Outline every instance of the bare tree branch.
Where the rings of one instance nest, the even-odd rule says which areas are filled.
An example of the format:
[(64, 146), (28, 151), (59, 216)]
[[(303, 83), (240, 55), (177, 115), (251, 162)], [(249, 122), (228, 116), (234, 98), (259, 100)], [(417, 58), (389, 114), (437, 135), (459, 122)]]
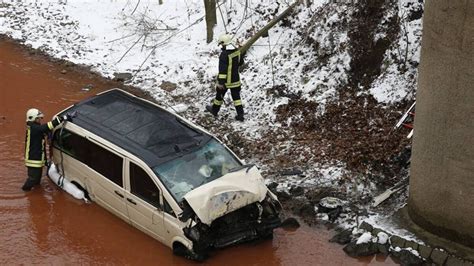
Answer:
[(134, 76), (140, 72), (143, 66), (150, 57), (155, 51), (157, 48), (164, 44), (172, 38), (184, 31), (195, 25), (203, 20), (204, 20), (205, 16), (202, 16), (191, 24), (186, 27), (167, 37), (167, 38), (153, 46), (151, 51), (150, 52), (141, 64), (135, 73)]
[(140, 4), (141, 0), (138, 0), (138, 1), (134, 9), (130, 15), (133, 15), (134, 13), (137, 9), (139, 4)]
[(226, 33), (228, 33), (227, 29), (227, 25), (225, 20), (221, 9), (221, 5), (218, 5), (218, 7), (221, 17), (224, 27)]
[(251, 38), (241, 47), (241, 51), (245, 51), (249, 49), (261, 36), (268, 32), (270, 28), (271, 28), (277, 23), (287, 16), (300, 2), (302, 0), (297, 0), (284, 11), (282, 13), (272, 20), (264, 27), (260, 30)]

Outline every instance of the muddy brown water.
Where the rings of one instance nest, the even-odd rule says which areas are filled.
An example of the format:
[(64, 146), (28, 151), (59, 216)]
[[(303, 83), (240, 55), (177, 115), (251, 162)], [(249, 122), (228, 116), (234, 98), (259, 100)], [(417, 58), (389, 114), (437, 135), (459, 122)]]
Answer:
[[(0, 264), (101, 264), (180, 265), (197, 264), (173, 255), (170, 249), (134, 228), (95, 204), (86, 204), (75, 199), (58, 189), (47, 177), (43, 177), (41, 186), (25, 194), (20, 188), (26, 178), (26, 169), (23, 163), (24, 149), (25, 113), (28, 108), (37, 107), (45, 113), (46, 119), (68, 106), (102, 90), (114, 87), (116, 83), (101, 78), (86, 71), (69, 70), (63, 75), (64, 65), (47, 60), (44, 56), (32, 54), (22, 46), (7, 40), (0, 38)], [(273, 240), (245, 244), (214, 252), (203, 265), (366, 265), (393, 264), (392, 260), (382, 257), (371, 257), (356, 259), (346, 256), (341, 246), (327, 242), (332, 233), (324, 229), (302, 227), (296, 230), (276, 229)], [(81, 90), (86, 84), (91, 84), (95, 87), (90, 91)]]

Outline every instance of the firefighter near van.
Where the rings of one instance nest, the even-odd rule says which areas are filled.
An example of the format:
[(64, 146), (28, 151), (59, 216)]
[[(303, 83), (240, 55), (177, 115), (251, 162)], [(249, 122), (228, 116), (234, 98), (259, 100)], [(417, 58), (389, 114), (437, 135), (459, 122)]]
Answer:
[(44, 115), (39, 109), (31, 108), (26, 113), (26, 125), (25, 150), (25, 164), (27, 168), (28, 177), (21, 189), (24, 191), (30, 191), (35, 186), (40, 184), (43, 171), (43, 166), (47, 164), (46, 153), (46, 137), (49, 132), (64, 121), (71, 121), (73, 116), (65, 115), (62, 117), (56, 117), (51, 121), (41, 125), (41, 121), (44, 117)]
[(232, 35), (224, 34), (219, 37), (218, 42), (222, 49), (219, 58), (219, 70), (217, 78), (216, 91), (216, 95), (211, 105), (206, 106), (206, 110), (216, 117), (224, 101), (224, 97), (228, 89), (230, 89), (233, 102), (237, 113), (236, 120), (240, 121), (244, 121), (244, 112), (240, 94), (241, 88), (241, 84), (239, 72), (239, 66), (243, 64), (243, 60), (244, 56), (241, 52), (232, 42)]

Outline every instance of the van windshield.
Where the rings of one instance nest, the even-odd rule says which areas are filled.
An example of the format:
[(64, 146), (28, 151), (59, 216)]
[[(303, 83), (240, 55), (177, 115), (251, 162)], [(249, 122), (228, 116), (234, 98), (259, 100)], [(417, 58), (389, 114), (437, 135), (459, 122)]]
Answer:
[(172, 193), (177, 202), (181, 202), (184, 195), (195, 188), (214, 180), (228, 173), (232, 169), (241, 166), (241, 163), (220, 143), (214, 139), (212, 139), (204, 145), (198, 150), (155, 167), (153, 170), (160, 178), (169, 191)]

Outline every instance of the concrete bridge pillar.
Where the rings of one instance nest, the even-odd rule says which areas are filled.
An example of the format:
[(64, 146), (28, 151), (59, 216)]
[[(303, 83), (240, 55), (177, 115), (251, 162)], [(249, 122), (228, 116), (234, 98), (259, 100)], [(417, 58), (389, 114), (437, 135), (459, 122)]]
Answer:
[(474, 61), (474, 0), (426, 0), (423, 27), (421, 58), (419, 74), (411, 171), (408, 209), (411, 219), (427, 230), (444, 237), (474, 248)]

